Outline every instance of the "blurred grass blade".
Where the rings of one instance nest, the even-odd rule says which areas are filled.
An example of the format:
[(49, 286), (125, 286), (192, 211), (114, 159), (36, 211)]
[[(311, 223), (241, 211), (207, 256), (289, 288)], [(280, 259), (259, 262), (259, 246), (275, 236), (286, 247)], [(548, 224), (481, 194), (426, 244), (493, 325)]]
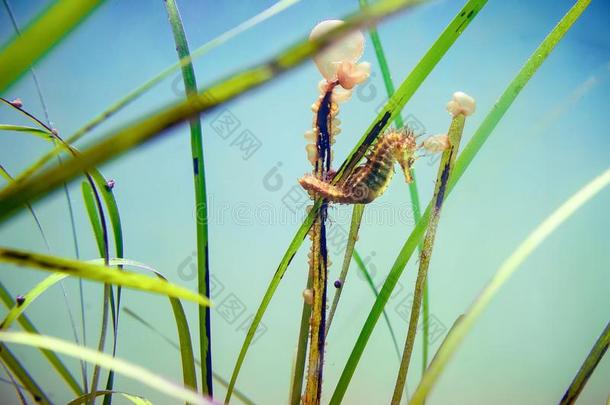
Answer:
[(45, 130), (33, 127), (18, 125), (0, 124), (0, 131), (11, 131), (28, 133), (44, 139), (51, 139), (51, 135)]
[(569, 405), (574, 404), (590, 377), (606, 352), (610, 343), (610, 322), (609, 322), (595, 343), (589, 354), (580, 368), (569, 387), (560, 401), (560, 405)]
[(73, 344), (63, 340), (52, 337), (21, 332), (8, 332), (4, 331), (0, 333), (0, 341), (7, 343), (11, 343), (44, 348), (93, 363), (112, 370), (135, 380), (157, 391), (177, 399), (193, 404), (209, 405), (213, 403), (191, 390), (187, 389), (145, 369), (142, 367), (91, 349)]
[(132, 403), (136, 405), (153, 405), (152, 402), (140, 396), (129, 394), (124, 392), (108, 390), (101, 391), (97, 391), (93, 393), (89, 393), (81, 396), (70, 401), (67, 405), (78, 405), (82, 404), (99, 396), (103, 395), (109, 397), (112, 395), (119, 394)]
[[(348, 175), (364, 156), (367, 150), (382, 132), (401, 111), (404, 106), (432, 70), (485, 4), (487, 0), (470, 0), (452, 21), (405, 79), (398, 90), (388, 101), (382, 110), (352, 150), (331, 182), (335, 185)], [(289, 265), (302, 243), (319, 211), (321, 204), (321, 199), (316, 200), (309, 213), (290, 243), (267, 289), (247, 334), (238, 357), (231, 381), (231, 386), (234, 384), (248, 349), (264, 313)], [(230, 395), (229, 389), (225, 402), (228, 402)]]
[(50, 404), (52, 403), (47, 395), (43, 392), (41, 388), (33, 379), (28, 372), (14, 355), (7, 347), (4, 343), (0, 343), (0, 358), (2, 361), (12, 373), (23, 385), (33, 398), (36, 403), (45, 404)]
[[(193, 170), (196, 219), (195, 223), (196, 229), (197, 277), (199, 294), (203, 296), (210, 296), (210, 277), (208, 239), (208, 224), (204, 158), (201, 120), (199, 116), (195, 116), (189, 121), (191, 145), (191, 157), (193, 164)], [(179, 12), (175, 0), (165, 0), (165, 4), (172, 30), (177, 53), (180, 60), (188, 57), (188, 63), (182, 65), (182, 75), (187, 98), (197, 94), (197, 86), (195, 74), (190, 56), (188, 43)], [(213, 396), (211, 337), (211, 320), (210, 307), (200, 307), (198, 309), (198, 316), (200, 356), (202, 362), (201, 371), (201, 387), (203, 395)]]
[(0, 92), (2, 92), (23, 74), (41, 57), (96, 7), (101, 4), (102, 0), (63, 0), (55, 2), (26, 27), (21, 34), (16, 36), (7, 44), (0, 49)]
[(0, 247), (0, 262), (10, 263), (20, 266), (29, 266), (46, 271), (64, 273), (73, 276), (110, 284), (114, 284), (148, 292), (160, 294), (178, 298), (183, 298), (201, 305), (209, 305), (210, 303), (208, 299), (177, 285), (161, 280), (133, 273), (116, 270), (108, 267), (61, 257), (40, 254), (14, 249)]
[[(587, 184), (567, 200), (530, 233), (527, 237), (501, 265), (485, 288), (455, 327), (448, 335), (414, 393), (409, 404), (415, 405), (423, 403), (427, 395), (464, 338), (500, 288), (507, 282), (510, 277), (529, 256), (562, 224), (603, 189), (610, 184), (610, 169), (607, 170)], [(606, 335), (606, 348), (608, 343)]]
[(22, 405), (27, 405), (27, 401), (22, 391), (25, 388), (21, 384), (16, 381), (12, 373), (9, 369), (4, 363), (5, 362), (0, 361), (0, 364), (4, 370), (6, 375), (7, 375), (8, 379), (0, 377), (0, 381), (7, 383), (13, 386), (16, 392), (17, 396), (19, 400)]
[[(243, 71), (213, 85), (184, 101), (173, 104), (153, 114), (147, 113), (145, 117), (124, 128), (104, 137), (102, 141), (82, 152), (79, 156), (66, 160), (63, 165), (53, 167), (21, 182), (9, 186), (0, 191), (0, 222), (6, 220), (27, 201), (31, 202), (43, 196), (84, 171), (116, 157), (137, 146), (152, 139), (169, 128), (198, 114), (207, 111), (272, 80), (302, 63), (308, 58), (319, 52), (326, 46), (357, 28), (365, 27), (401, 10), (421, 2), (423, 0), (381, 0), (364, 10), (349, 17), (344, 23), (312, 41), (305, 39), (257, 67)], [(387, 115), (392, 115), (386, 108)]]
[[(206, 54), (215, 48), (227, 42), (231, 39), (268, 19), (300, 1), (301, 0), (280, 0), (272, 6), (264, 10), (260, 13), (236, 26), (204, 44), (192, 52), (190, 57), (183, 58), (178, 62), (168, 67), (146, 82), (142, 84), (114, 103), (103, 111), (66, 139), (66, 142), (72, 144), (88, 133), (136, 99), (180, 69), (181, 67)], [(43, 156), (16, 177), (20, 181), (29, 176), (39, 169), (62, 151), (62, 147), (56, 147)]]
[(12, 324), (27, 308), (33, 302), (42, 294), (52, 286), (69, 275), (56, 272), (44, 279), (27, 293), (21, 296), (19, 301), (17, 301), (13, 307), (9, 311), (0, 325), (0, 330), (7, 330)]
[[(196, 391), (197, 389), (195, 363), (189, 326), (183, 307), (179, 299), (168, 296), (171, 305), (175, 321), (180, 344), (179, 348), (181, 355), (181, 361), (184, 385), (191, 388)], [(129, 266), (139, 268), (151, 272), (163, 280), (167, 281), (163, 274), (148, 265), (128, 259), (117, 258), (109, 260), (109, 265), (114, 266)], [(101, 260), (94, 260), (93, 263), (99, 263)]]
[[(125, 306), (124, 312), (152, 332), (157, 335), (175, 349), (181, 352), (181, 346), (166, 335), (154, 326), (132, 310), (126, 307)], [(245, 405), (254, 405), (254, 402), (239, 390), (235, 387), (234, 392), (235, 397), (242, 401)], [(215, 372), (213, 372), (213, 378), (223, 387), (228, 387), (228, 381)], [(194, 361), (197, 366), (201, 367), (201, 362), (195, 358)]]
[[(45, 357), (70, 388), (76, 395), (83, 395), (83, 390), (79, 384), (64, 364), (54, 352), (47, 350), (41, 350)], [(21, 316), (15, 317), (23, 329), (31, 333), (39, 333), (27, 316), (21, 313)], [(14, 304), (14, 299), (2, 283), (0, 283), (0, 297), (6, 306), (8, 308), (12, 308)]]
[[(533, 53), (506, 89), (465, 147), (456, 161), (452, 176), (448, 182), (445, 198), (447, 198), (456, 184), (490, 135), (493, 130), (520, 92), (564, 35), (588, 5), (591, 0), (581, 0), (569, 11)], [(338, 404), (342, 399), (373, 330), (409, 259), (418, 245), (429, 222), (431, 203), (426, 210), (406, 241), (394, 263), (367, 318), (340, 378), (330, 403)]]

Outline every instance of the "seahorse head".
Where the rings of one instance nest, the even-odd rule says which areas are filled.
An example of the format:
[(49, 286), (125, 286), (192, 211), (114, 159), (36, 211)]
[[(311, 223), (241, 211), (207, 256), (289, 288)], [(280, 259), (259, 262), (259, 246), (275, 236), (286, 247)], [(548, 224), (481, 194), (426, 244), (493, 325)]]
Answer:
[(407, 127), (405, 127), (392, 133), (391, 135), (394, 139), (394, 147), (393, 149), (394, 157), (400, 165), (403, 171), (407, 183), (411, 183), (413, 179), (411, 175), (411, 168), (415, 161), (415, 152), (417, 147), (413, 131)]

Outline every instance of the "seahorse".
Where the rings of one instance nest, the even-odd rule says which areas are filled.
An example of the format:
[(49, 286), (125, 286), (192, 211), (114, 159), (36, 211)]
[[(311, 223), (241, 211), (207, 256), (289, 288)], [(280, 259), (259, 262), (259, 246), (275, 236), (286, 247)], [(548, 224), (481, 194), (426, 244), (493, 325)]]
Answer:
[(410, 169), (415, 159), (414, 155), (416, 148), (415, 136), (409, 128), (397, 130), (391, 129), (379, 139), (367, 156), (365, 163), (355, 168), (351, 174), (341, 184), (335, 185), (317, 178), (312, 175), (306, 175), (299, 180), (300, 185), (306, 190), (315, 196), (319, 196), (329, 201), (344, 204), (367, 204), (383, 194), (387, 187), (394, 173), (393, 163), (398, 162), (402, 169), (407, 183), (412, 182)]

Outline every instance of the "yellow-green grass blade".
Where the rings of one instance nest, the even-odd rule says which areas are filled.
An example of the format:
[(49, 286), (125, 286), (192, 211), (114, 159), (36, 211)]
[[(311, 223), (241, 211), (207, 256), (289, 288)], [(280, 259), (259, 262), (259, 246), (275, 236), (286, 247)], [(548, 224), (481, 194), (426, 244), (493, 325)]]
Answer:
[[(217, 37), (207, 42), (192, 52), (190, 57), (183, 58), (178, 62), (168, 67), (115, 102), (66, 139), (66, 142), (71, 144), (75, 142), (122, 109), (170, 76), (174, 73), (181, 69), (181, 67), (206, 54), (212, 50), (270, 18), (302, 0), (281, 0), (258, 14), (223, 33)], [(62, 147), (56, 147), (43, 156), (38, 160), (17, 176), (17, 180), (22, 180), (38, 170), (45, 164), (62, 151)]]
[[(183, 307), (179, 299), (168, 296), (172, 308), (179, 340), (179, 348), (181, 355), (181, 360), (184, 385), (191, 388), (196, 391), (197, 389), (195, 363), (189, 326)], [(153, 273), (162, 280), (166, 280), (162, 273), (147, 265), (133, 260), (118, 258), (108, 260), (110, 266), (130, 266), (145, 270)], [(92, 263), (104, 263), (100, 260), (93, 260)]]
[(136, 395), (131, 394), (124, 392), (109, 390), (105, 390), (101, 391), (97, 391), (92, 393), (85, 394), (74, 399), (66, 405), (80, 405), (100, 396), (109, 396), (117, 394), (121, 395), (123, 397), (132, 403), (136, 405), (153, 405), (153, 403), (147, 399), (143, 397)]
[(55, 2), (38, 16), (35, 20), (26, 27), (20, 35), (16, 35), (11, 41), (0, 49), (0, 92), (2, 92), (23, 74), (40, 58), (57, 43), (96, 7), (101, 4), (102, 0), (64, 0)]
[[(461, 153), (455, 164), (452, 177), (448, 181), (445, 199), (449, 196), (454, 187), (466, 170), (520, 92), (551, 52), (557, 44), (589, 4), (591, 0), (581, 0), (575, 4), (540, 44), (505, 90), (483, 121)], [(338, 405), (343, 397), (372, 332), (408, 261), (420, 242), (429, 221), (432, 203), (427, 208), (404, 244), (393, 265), (368, 316), (342, 373), (330, 403)]]
[(27, 133), (45, 139), (51, 139), (51, 135), (45, 130), (34, 127), (18, 125), (4, 124), (0, 124), (0, 131), (11, 131)]
[(193, 404), (209, 405), (213, 403), (194, 391), (181, 386), (166, 379), (140, 366), (112, 356), (53, 337), (22, 332), (12, 332), (2, 331), (0, 334), (0, 342), (18, 344), (48, 349), (92, 363), (97, 364), (104, 368), (113, 370), (117, 373), (124, 375), (171, 397), (180, 400)]
[[(80, 396), (83, 392), (82, 388), (64, 364), (54, 352), (47, 350), (41, 350), (42, 353), (49, 362), (74, 393)], [(14, 297), (9, 292), (4, 285), (0, 282), (0, 298), (7, 308), (12, 308), (15, 303)], [(39, 333), (27, 316), (23, 314), (22, 315), (15, 317), (23, 329), (31, 333)]]
[[(404, 106), (436, 65), (486, 3), (486, 0), (469, 0), (445, 29), (431, 47), (405, 79), (396, 93), (391, 97), (382, 110), (349, 154), (333, 179), (333, 184), (337, 184), (348, 175), (364, 156), (368, 149), (382, 132), (401, 111)], [(320, 209), (322, 201), (318, 199), (314, 203), (306, 218), (291, 241), (264, 295), (246, 336), (236, 363), (231, 381), (231, 386), (234, 384), (254, 335), (271, 300), (292, 259), (300, 247)], [(229, 389), (225, 402), (227, 402), (231, 394)]]
[(8, 348), (5, 344), (0, 343), (0, 359), (12, 373), (15, 378), (17, 378), (30, 394), (36, 403), (45, 404), (51, 404), (49, 397), (44, 392), (36, 381), (32, 378), (27, 370)]
[(39, 296), (56, 283), (68, 276), (67, 274), (55, 273), (46, 278), (39, 283), (27, 293), (19, 297), (19, 298), (13, 307), (9, 311), (0, 325), (0, 330), (7, 330), (17, 318), (26, 310), (28, 306), (36, 300)]
[(528, 257), (562, 224), (603, 189), (610, 184), (610, 169), (607, 170), (587, 184), (566, 201), (549, 216), (524, 239), (515, 250), (501, 265), (485, 288), (447, 337), (423, 377), (412, 397), (410, 404), (415, 405), (422, 404), (436, 381), (468, 332), (499, 290)]
[(146, 113), (145, 117), (121, 129), (103, 137), (101, 141), (84, 151), (78, 156), (67, 160), (60, 166), (55, 166), (23, 181), (7, 187), (0, 191), (0, 223), (12, 216), (15, 211), (19, 209), (25, 201), (32, 201), (45, 195), (84, 171), (116, 157), (137, 146), (154, 138), (169, 128), (198, 114), (216, 107), (272, 80), (294, 68), (332, 43), (352, 31), (372, 24), (383, 18), (421, 2), (423, 0), (382, 0), (346, 19), (345, 23), (331, 30), (314, 40), (305, 39), (262, 64), (233, 75), (213, 85), (184, 101), (175, 103), (155, 113)]
[(10, 263), (15, 265), (31, 267), (50, 272), (58, 272), (99, 282), (116, 285), (177, 298), (181, 298), (198, 303), (200, 305), (210, 305), (210, 301), (206, 298), (181, 286), (158, 279), (134, 273), (116, 270), (108, 267), (62, 257), (47, 255), (15, 249), (0, 247), (0, 262)]
[(606, 352), (610, 343), (610, 322), (609, 322), (595, 343), (589, 354), (583, 363), (561, 400), (559, 405), (569, 405), (574, 404), (586, 384), (588, 380)]
[[(201, 120), (199, 116), (195, 116), (189, 121), (191, 145), (191, 157), (193, 164), (194, 192), (195, 196), (195, 208), (198, 215), (195, 222), (196, 232), (197, 274), (198, 293), (204, 296), (209, 296), (210, 288), (210, 276), (208, 238), (208, 223), (204, 157)], [(179, 11), (175, 0), (166, 0), (165, 4), (168, 15), (179, 60), (189, 58), (189, 62), (182, 65), (182, 76), (187, 98), (197, 94), (197, 84), (194, 69), (190, 59), (189, 47)], [(201, 385), (202, 393), (209, 396), (213, 396), (211, 337), (211, 316), (209, 307), (198, 307), (199, 342), (201, 363)]]
[[(124, 312), (152, 332), (157, 335), (172, 347), (181, 352), (181, 348), (180, 344), (171, 339), (148, 321), (138, 314), (126, 306)], [(247, 405), (254, 405), (254, 402), (242, 392), (235, 387), (234, 392), (235, 397)], [(228, 387), (228, 381), (226, 380), (216, 372), (213, 372), (213, 378), (223, 387)], [(201, 363), (196, 357), (194, 361), (197, 366), (201, 367)]]

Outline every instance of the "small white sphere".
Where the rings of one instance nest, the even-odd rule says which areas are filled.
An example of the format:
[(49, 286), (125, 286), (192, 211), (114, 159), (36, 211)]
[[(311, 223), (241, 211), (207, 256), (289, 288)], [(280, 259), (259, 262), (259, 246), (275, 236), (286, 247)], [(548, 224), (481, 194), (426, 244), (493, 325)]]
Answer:
[(474, 113), (476, 108), (476, 104), (475, 99), (463, 92), (459, 91), (453, 94), (453, 98), (447, 105), (447, 109), (451, 115), (455, 117), (459, 114), (464, 114), (462, 115), (468, 116)]

